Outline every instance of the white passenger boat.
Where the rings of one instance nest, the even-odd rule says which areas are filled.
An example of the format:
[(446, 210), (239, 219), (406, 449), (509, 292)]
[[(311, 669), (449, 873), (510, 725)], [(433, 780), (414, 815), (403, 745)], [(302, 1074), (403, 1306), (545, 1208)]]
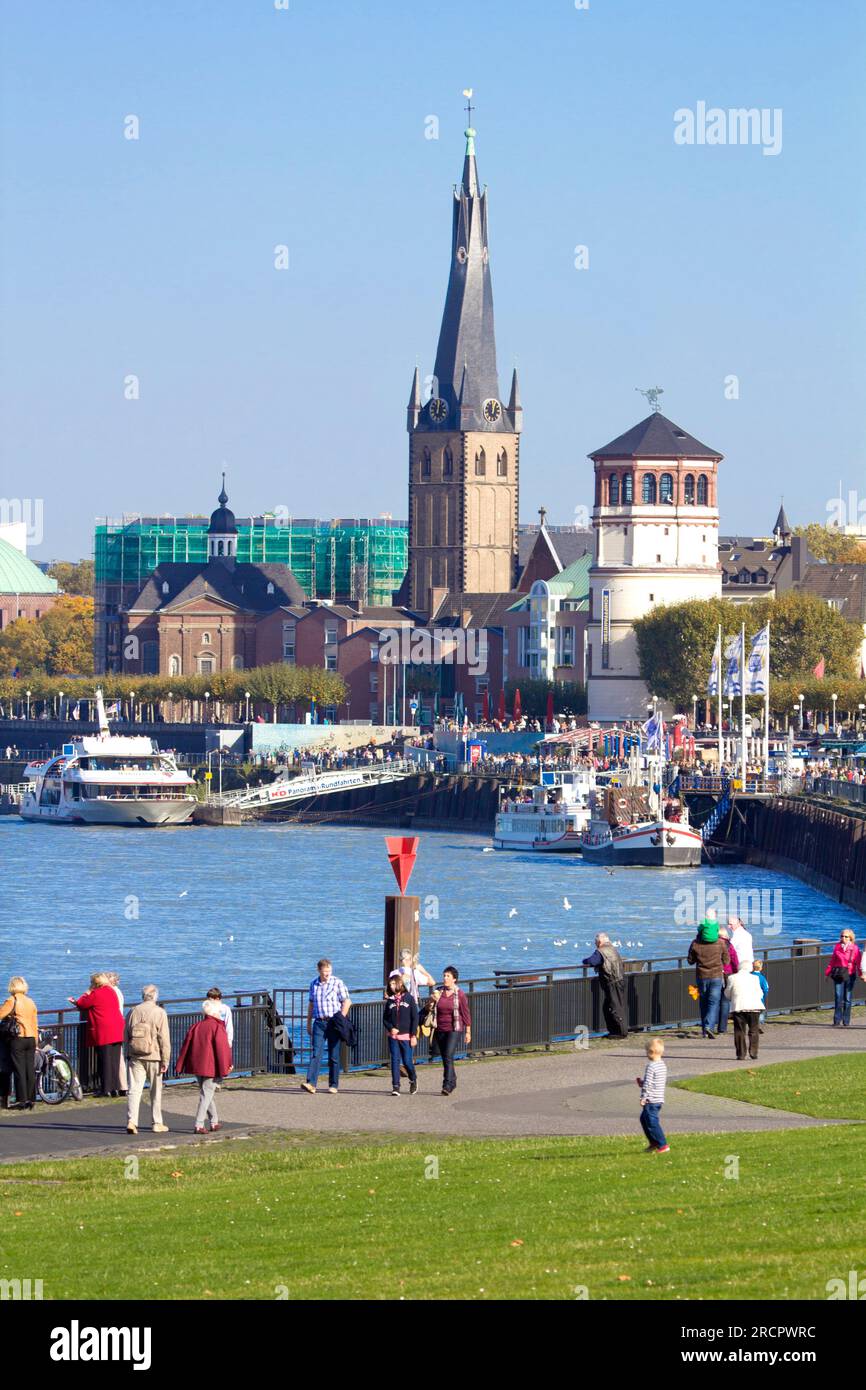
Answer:
[(540, 784), (530, 788), (528, 797), (509, 799), (503, 803), (496, 817), (493, 840), (496, 849), (578, 853), (581, 849), (581, 837), (590, 820), (589, 799), (595, 785), (595, 776), (593, 767), (542, 770)]
[(24, 773), (26, 787), (18, 807), (22, 819), (49, 823), (148, 826), (177, 825), (189, 822), (196, 804), (193, 778), (177, 767), (173, 754), (162, 751), (150, 737), (114, 735), (109, 730), (101, 689), (96, 692), (99, 733), (74, 738), (53, 758), (28, 764)]
[(662, 774), (651, 769), (646, 784), (632, 782), (597, 790), (593, 795), (590, 821), (582, 837), (581, 849), (585, 862), (606, 865), (657, 867), (680, 867), (697, 866), (701, 863), (702, 841), (700, 834), (690, 826), (685, 801), (669, 795), (662, 800), (655, 778)]

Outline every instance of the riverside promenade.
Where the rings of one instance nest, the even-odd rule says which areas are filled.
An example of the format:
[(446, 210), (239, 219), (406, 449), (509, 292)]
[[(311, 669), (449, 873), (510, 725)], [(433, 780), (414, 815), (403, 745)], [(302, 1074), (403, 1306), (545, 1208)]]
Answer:
[[(305, 1135), (428, 1135), (458, 1138), (541, 1136), (640, 1136), (636, 1076), (644, 1071), (646, 1034), (635, 1034), (621, 1042), (593, 1041), (588, 1048), (500, 1057), (458, 1064), (458, 1089), (450, 1099), (440, 1096), (441, 1066), (434, 1064), (419, 1068), (419, 1094), (392, 1097), (387, 1069), (343, 1075), (339, 1096), (329, 1095), (325, 1085), (314, 1097), (299, 1089), (300, 1077), (259, 1076), (228, 1081), (216, 1097), (222, 1128), (212, 1137), (191, 1134), (198, 1093), (195, 1085), (173, 1084), (164, 1095), (164, 1117), (171, 1133), (157, 1137), (147, 1128), (150, 1112), (145, 1092), (139, 1136), (127, 1136), (125, 1101), (69, 1102), (52, 1109), (40, 1104), (34, 1112), (0, 1112), (0, 1164), (29, 1159), (144, 1152), (277, 1132)], [(710, 1072), (746, 1069), (866, 1049), (866, 1011), (857, 1009), (850, 1029), (832, 1029), (829, 1012), (817, 1023), (814, 1014), (800, 1022), (795, 1014), (767, 1025), (758, 1062), (736, 1062), (732, 1030), (724, 1037), (704, 1041), (696, 1031), (664, 1033), (669, 1077), (664, 1123), (671, 1137), (685, 1133), (721, 1133), (823, 1126), (834, 1122), (724, 1098), (681, 1091), (670, 1083)]]

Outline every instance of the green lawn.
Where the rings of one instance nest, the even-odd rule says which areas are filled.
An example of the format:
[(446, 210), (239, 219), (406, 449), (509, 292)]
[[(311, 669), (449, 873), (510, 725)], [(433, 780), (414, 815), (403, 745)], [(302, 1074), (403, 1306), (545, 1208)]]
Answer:
[(701, 1076), (676, 1083), (682, 1089), (721, 1096), (827, 1119), (866, 1120), (866, 1053), (847, 1052), (799, 1062), (773, 1064), (752, 1068), (743, 1063), (736, 1071)]
[(5, 1233), (0, 1278), (43, 1278), (45, 1298), (228, 1299), (438, 1299), (575, 1299), (584, 1285), (591, 1299), (825, 1299), (827, 1282), (862, 1264), (866, 1216), (856, 1201), (839, 1220), (839, 1194), (861, 1167), (866, 1131), (855, 1125), (824, 1129), (676, 1137), (668, 1156), (645, 1156), (640, 1138), (453, 1141), (373, 1139), (222, 1141), (139, 1158), (139, 1177), (131, 1178), (123, 1156), (22, 1164), (0, 1168)]

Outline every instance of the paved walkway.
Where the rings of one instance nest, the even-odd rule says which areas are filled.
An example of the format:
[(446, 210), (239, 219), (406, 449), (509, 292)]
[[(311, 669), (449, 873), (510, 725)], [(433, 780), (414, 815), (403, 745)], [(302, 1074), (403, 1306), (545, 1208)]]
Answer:
[[(535, 1054), (458, 1064), (458, 1090), (449, 1098), (441, 1097), (441, 1066), (419, 1067), (419, 1094), (391, 1097), (388, 1072), (352, 1073), (343, 1078), (339, 1096), (329, 1095), (325, 1085), (314, 1097), (298, 1089), (300, 1078), (257, 1077), (229, 1082), (217, 1096), (223, 1136), (241, 1136), (277, 1130), (312, 1133), (436, 1134), (457, 1137), (558, 1135), (635, 1135), (639, 1103), (634, 1078), (643, 1071), (645, 1035), (635, 1034), (622, 1043), (592, 1042), (588, 1050)], [(97, 1152), (153, 1150), (203, 1141), (191, 1133), (198, 1091), (187, 1085), (169, 1087), (164, 1111), (170, 1134), (158, 1137), (143, 1127), (136, 1138), (125, 1133), (125, 1106), (122, 1102), (67, 1103), (53, 1110), (39, 1104), (33, 1113), (0, 1112), (0, 1163), (32, 1157), (76, 1156)], [(732, 1035), (705, 1041), (697, 1034), (665, 1034), (669, 1081), (702, 1074), (866, 1049), (866, 1023), (835, 1030), (827, 1023), (795, 1023), (768, 1023), (758, 1063), (736, 1062)], [(684, 1092), (668, 1086), (664, 1123), (672, 1133), (764, 1130), (827, 1125), (827, 1121), (719, 1097)], [(148, 1116), (146, 1094), (141, 1116), (143, 1126)]]

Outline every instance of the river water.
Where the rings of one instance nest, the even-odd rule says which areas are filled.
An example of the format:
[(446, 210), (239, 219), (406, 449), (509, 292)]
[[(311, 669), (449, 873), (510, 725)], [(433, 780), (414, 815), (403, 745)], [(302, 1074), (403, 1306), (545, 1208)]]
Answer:
[[(86, 987), (92, 970), (117, 969), (128, 999), (150, 980), (158, 984), (164, 998), (198, 996), (213, 983), (228, 991), (306, 984), (314, 974), (317, 957), (326, 953), (350, 987), (374, 986), (380, 981), (383, 898), (395, 888), (381, 829), (256, 823), (236, 828), (189, 827), (153, 830), (42, 826), (3, 816), (0, 820), (0, 987), (11, 973), (23, 973), (42, 1008), (56, 1007)], [(421, 898), (421, 961), (437, 977), (447, 963), (457, 964), (463, 978), (489, 977), (494, 970), (580, 964), (597, 930), (606, 930), (627, 956), (660, 958), (686, 953), (695, 922), (709, 905), (750, 918), (757, 948), (781, 946), (801, 936), (835, 940), (842, 925), (851, 925), (860, 940), (866, 928), (860, 916), (788, 877), (744, 866), (663, 871), (589, 866), (577, 856), (484, 851), (489, 838), (454, 832), (421, 832), (418, 859), (409, 889)]]

